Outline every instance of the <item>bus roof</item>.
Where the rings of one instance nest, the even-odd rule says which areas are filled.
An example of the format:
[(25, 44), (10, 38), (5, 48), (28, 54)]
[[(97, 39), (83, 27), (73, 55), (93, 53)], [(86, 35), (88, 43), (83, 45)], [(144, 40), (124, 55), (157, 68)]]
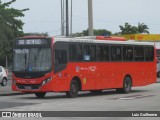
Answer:
[[(116, 37), (112, 37), (112, 40), (108, 39), (110, 40), (102, 39), (100, 39), (95, 36), (79, 37), (71, 37), (73, 38), (66, 37), (62, 37), (58, 36), (56, 37), (52, 37), (50, 38), (54, 39), (54, 43), (59, 41), (68, 42), (74, 42), (81, 43), (79, 42), (84, 43), (102, 43), (117, 44), (124, 44), (128, 45), (126, 44), (130, 45), (128, 44), (133, 45), (153, 45), (154, 47), (154, 43), (152, 42), (143, 42), (129, 41), (117, 40), (115, 39), (119, 39), (119, 37), (118, 38)], [(18, 38), (21, 39), (26, 38), (24, 39), (30, 38), (28, 39), (34, 38), (32, 39), (37, 38), (47, 38), (49, 37), (41, 36), (26, 36)], [(120, 38), (120, 39), (124, 39), (122, 38)]]
[(154, 47), (154, 43), (152, 42), (142, 42), (128, 41), (118, 41), (110, 40), (112, 41), (108, 40), (102, 40), (92, 39), (78, 38), (66, 38), (54, 37), (54, 42), (62, 41), (65, 42), (74, 42), (81, 43), (79, 42), (86, 43), (103, 43), (118, 44), (125, 44), (140, 45), (153, 45)]

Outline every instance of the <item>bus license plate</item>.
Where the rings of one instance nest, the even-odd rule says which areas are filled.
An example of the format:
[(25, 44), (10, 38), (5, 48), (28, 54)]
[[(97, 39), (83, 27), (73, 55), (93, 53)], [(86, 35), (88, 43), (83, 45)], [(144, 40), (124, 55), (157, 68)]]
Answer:
[(31, 86), (25, 86), (25, 89), (30, 90), (31, 90)]

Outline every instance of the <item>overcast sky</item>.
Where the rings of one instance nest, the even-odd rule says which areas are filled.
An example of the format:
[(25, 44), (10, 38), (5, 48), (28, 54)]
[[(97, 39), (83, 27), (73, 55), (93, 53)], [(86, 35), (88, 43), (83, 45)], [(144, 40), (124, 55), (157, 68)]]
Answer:
[[(129, 24), (137, 26), (138, 22), (147, 24), (150, 29), (150, 33), (155, 34), (159, 34), (160, 32), (160, 0), (91, 0), (93, 1), (93, 5), (94, 29), (106, 29), (112, 31), (112, 33), (118, 32), (120, 31), (119, 26), (120, 25), (124, 25), (125, 22), (128, 22)], [(61, 33), (61, 0), (18, 0), (11, 6), (18, 9), (20, 9), (29, 8), (30, 10), (26, 12), (25, 13), (25, 17), (23, 18), (22, 19), (25, 24), (23, 28), (24, 32), (47, 32), (51, 35), (60, 35)], [(73, 33), (78, 32), (80, 32), (88, 28), (88, 0), (73, 0)], [(6, 2), (11, 0), (2, 0), (2, 2)]]

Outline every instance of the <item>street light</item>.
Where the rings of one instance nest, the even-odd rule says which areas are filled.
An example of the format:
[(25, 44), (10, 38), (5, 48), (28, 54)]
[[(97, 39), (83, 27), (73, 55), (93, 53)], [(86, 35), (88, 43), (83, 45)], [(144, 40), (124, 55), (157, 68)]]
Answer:
[(68, 15), (69, 17), (68, 12), (68, 0), (66, 0), (66, 36), (69, 36), (69, 18)]
[(61, 34), (63, 37), (64, 33), (64, 0), (61, 0)]
[(93, 15), (92, 4), (92, 0), (88, 0), (88, 30), (89, 34), (88, 32), (89, 36), (93, 36)]

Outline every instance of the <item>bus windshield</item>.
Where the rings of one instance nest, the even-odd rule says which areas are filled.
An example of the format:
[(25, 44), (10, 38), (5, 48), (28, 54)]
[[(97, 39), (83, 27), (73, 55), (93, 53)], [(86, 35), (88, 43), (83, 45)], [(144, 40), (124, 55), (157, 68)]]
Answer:
[(41, 71), (39, 72), (46, 71), (47, 71), (51, 69), (52, 67), (51, 49), (52, 48), (17, 48), (19, 49), (14, 49), (13, 52), (13, 71), (25, 71), (32, 72), (32, 71), (36, 72)]

